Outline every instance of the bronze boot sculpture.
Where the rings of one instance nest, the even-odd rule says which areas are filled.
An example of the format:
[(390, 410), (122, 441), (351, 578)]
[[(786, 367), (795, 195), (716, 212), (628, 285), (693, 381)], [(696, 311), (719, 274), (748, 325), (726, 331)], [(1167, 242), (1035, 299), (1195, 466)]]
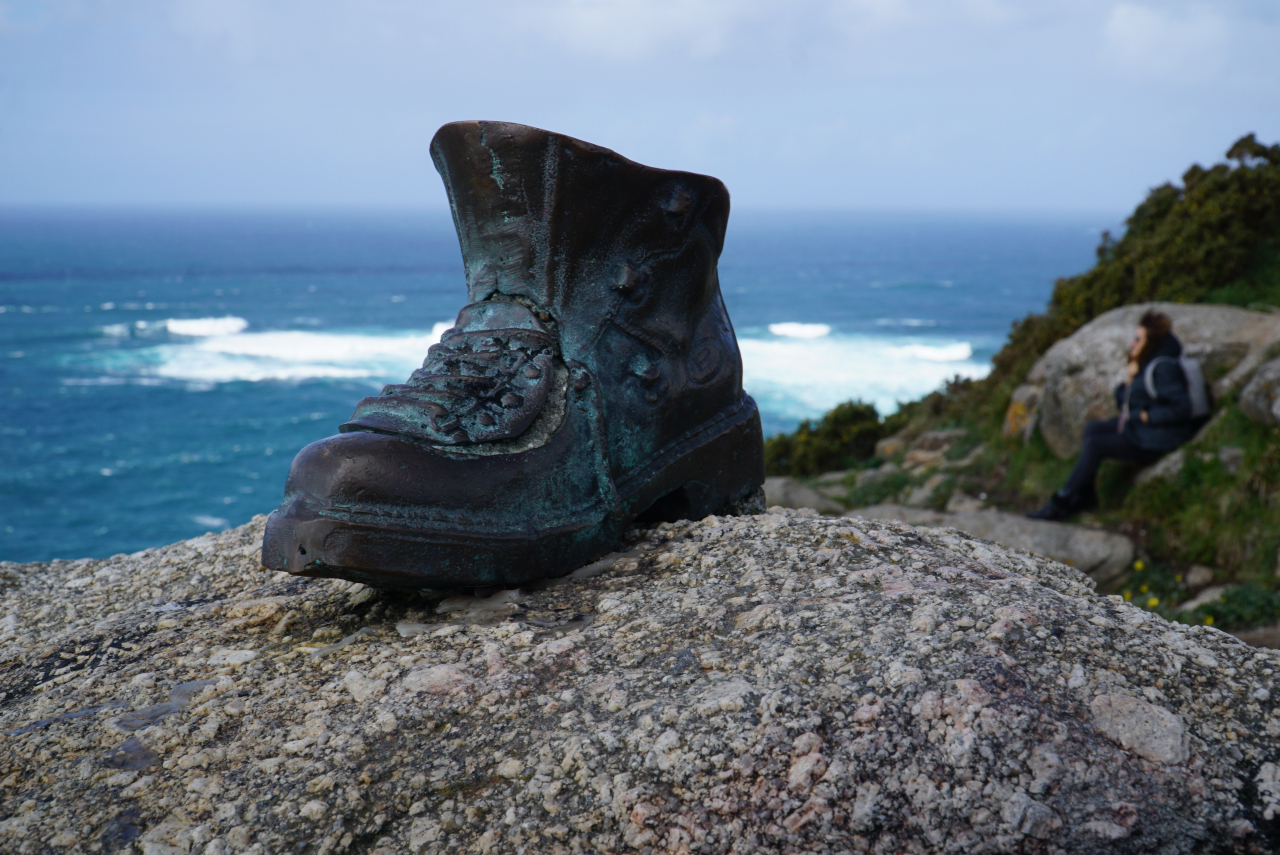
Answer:
[(742, 391), (740, 352), (720, 294), (717, 272), (729, 211), (729, 193), (714, 177), (644, 167), (603, 148), (531, 127), (490, 121), (444, 125), (432, 139), (431, 154), (447, 190), (464, 258), (469, 303), (409, 380), (361, 401), (340, 435), (310, 444), (297, 455), (287, 479), (284, 504), (267, 521), (263, 565), (302, 576), (343, 578), (393, 588), (511, 586), (568, 573), (614, 549), (630, 523), (762, 510), (763, 455), (760, 421), (755, 402)]

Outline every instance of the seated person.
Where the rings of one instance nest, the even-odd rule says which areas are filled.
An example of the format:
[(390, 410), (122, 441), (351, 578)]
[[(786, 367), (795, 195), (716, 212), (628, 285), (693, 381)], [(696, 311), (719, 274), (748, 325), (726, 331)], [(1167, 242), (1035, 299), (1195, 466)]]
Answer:
[[(1177, 359), (1182, 353), (1182, 345), (1171, 332), (1170, 317), (1150, 309), (1141, 318), (1128, 352), (1128, 381), (1117, 386), (1115, 394), (1120, 416), (1103, 421), (1090, 421), (1085, 428), (1081, 453), (1064, 487), (1053, 495), (1044, 507), (1026, 515), (1033, 519), (1062, 520), (1077, 513), (1097, 509), (1098, 503), (1094, 482), (1101, 461), (1105, 458), (1131, 460), (1145, 466), (1190, 440), (1195, 434), (1198, 423), (1192, 419), (1192, 405), (1186, 377)], [(1154, 400), (1148, 392), (1144, 379), (1148, 364), (1157, 357), (1172, 357), (1156, 363), (1153, 374)]]

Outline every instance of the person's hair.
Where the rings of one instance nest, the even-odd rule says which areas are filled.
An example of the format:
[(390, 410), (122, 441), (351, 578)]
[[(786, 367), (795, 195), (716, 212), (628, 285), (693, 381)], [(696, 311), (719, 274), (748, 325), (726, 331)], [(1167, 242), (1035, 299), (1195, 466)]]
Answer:
[(1137, 357), (1139, 363), (1144, 362), (1153, 355), (1155, 351), (1166, 336), (1170, 333), (1172, 324), (1171, 319), (1166, 315), (1153, 309), (1148, 309), (1142, 316), (1138, 324), (1147, 330), (1146, 342)]

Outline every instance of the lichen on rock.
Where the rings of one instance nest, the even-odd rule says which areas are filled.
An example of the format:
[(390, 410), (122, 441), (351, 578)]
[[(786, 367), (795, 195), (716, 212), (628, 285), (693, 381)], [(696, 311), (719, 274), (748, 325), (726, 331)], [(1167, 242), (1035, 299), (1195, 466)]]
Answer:
[(1091, 580), (1063, 564), (951, 531), (777, 510), (753, 517), (722, 517), (639, 530), (628, 551), (586, 575), (488, 602), (375, 591), (343, 582), (301, 580), (267, 573), (256, 562), (264, 519), (218, 535), (110, 559), (0, 567), (14, 582), (0, 594), (0, 850), (8, 852), (350, 853), (503, 852), (916, 852), (1273, 851), (1280, 842), (1280, 708), (1275, 701), (1280, 653), (1250, 648), (1215, 629), (1177, 625), (1094, 591)]

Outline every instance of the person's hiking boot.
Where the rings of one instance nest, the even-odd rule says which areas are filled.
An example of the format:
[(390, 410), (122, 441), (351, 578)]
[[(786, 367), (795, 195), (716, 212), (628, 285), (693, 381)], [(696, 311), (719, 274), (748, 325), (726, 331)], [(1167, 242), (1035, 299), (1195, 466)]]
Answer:
[(1095, 487), (1091, 485), (1086, 489), (1078, 492), (1076, 495), (1073, 513), (1089, 513), (1097, 510), (1099, 506), (1099, 501)]
[(1061, 521), (1067, 519), (1071, 514), (1070, 497), (1061, 490), (1051, 495), (1046, 503), (1039, 509), (1026, 513), (1026, 518), (1047, 521)]
[(708, 176), (650, 168), (575, 139), (516, 124), (468, 121), (442, 127), (430, 148), (448, 192), (465, 264), (468, 304), (410, 379), (360, 402), (341, 434), (306, 446), (293, 461), (282, 506), (267, 520), (263, 565), (302, 576), (346, 578), (386, 588), (512, 586), (568, 573), (615, 548), (629, 524), (762, 510), (763, 448), (756, 402), (743, 392), (738, 346), (721, 297), (716, 268), (729, 213), (729, 196), (721, 182)]
[(1076, 514), (1096, 510), (1098, 506), (1096, 491), (1091, 488), (1083, 492), (1071, 491), (1066, 489), (1060, 490), (1051, 495), (1047, 503), (1039, 509), (1026, 514), (1027, 518), (1049, 521), (1063, 521)]

